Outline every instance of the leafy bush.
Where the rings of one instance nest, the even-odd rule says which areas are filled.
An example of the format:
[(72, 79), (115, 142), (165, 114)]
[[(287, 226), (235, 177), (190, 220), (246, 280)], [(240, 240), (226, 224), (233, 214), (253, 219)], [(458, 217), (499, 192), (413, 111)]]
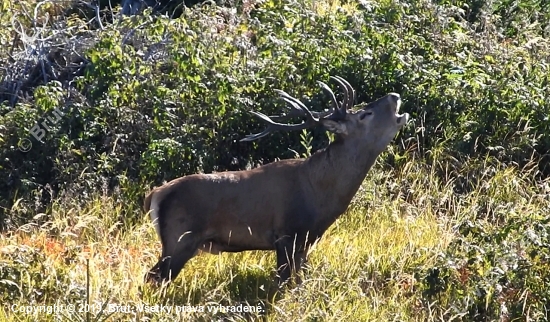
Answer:
[(529, 218), (514, 218), (502, 226), (495, 229), (483, 221), (467, 221), (461, 224), (459, 237), (449, 245), (448, 251), (439, 258), (439, 263), (427, 272), (424, 278), (424, 292), (427, 302), (436, 300), (441, 307), (453, 309), (441, 313), (448, 317), (457, 316), (467, 317), (468, 320), (483, 321), (514, 317), (521, 317), (537, 320), (546, 320), (549, 304), (550, 275), (548, 270), (550, 231), (548, 219), (533, 220), (530, 215)]
[[(510, 28), (509, 24), (496, 20), (491, 23), (496, 27), (479, 30), (483, 19), (465, 19), (464, 2), (434, 4), (427, 1), (365, 3), (334, 8), (311, 1), (247, 2), (236, 9), (212, 6), (186, 9), (178, 20), (148, 15), (126, 18), (92, 32), (94, 40), (86, 33), (81, 36), (86, 45), (81, 47), (85, 69), (66, 78), (27, 88), (32, 95), (11, 107), (7, 100), (2, 105), (0, 164), (0, 191), (4, 209), (10, 209), (14, 201), (21, 197), (21, 219), (14, 213), (0, 215), (4, 225), (18, 222), (39, 205), (46, 205), (51, 195), (65, 189), (86, 193), (106, 186), (111, 189), (126, 181), (136, 184), (128, 198), (130, 212), (139, 206), (141, 195), (148, 186), (189, 173), (242, 169), (256, 164), (295, 156), (288, 148), (301, 151), (299, 134), (278, 133), (253, 143), (240, 143), (239, 139), (252, 132), (261, 130), (263, 125), (246, 112), (253, 109), (272, 115), (281, 112), (283, 106), (271, 89), (280, 88), (321, 109), (329, 106), (316, 85), (317, 80), (327, 81), (329, 75), (342, 75), (358, 90), (358, 103), (367, 102), (391, 91), (401, 92), (405, 102), (404, 108), (416, 119), (397, 139), (408, 138), (399, 150), (422, 155), (440, 149), (459, 161), (466, 156), (492, 155), (503, 161), (525, 163), (537, 156), (542, 157), (539, 170), (547, 176), (546, 153), (550, 148), (548, 113), (548, 44), (545, 39), (531, 40), (526, 33), (510, 42), (499, 30)], [(312, 143), (314, 151), (325, 144), (327, 138), (317, 132)], [(33, 137), (37, 124), (45, 131), (40, 143)], [(48, 125), (48, 117), (53, 118), (56, 107), (64, 116)], [(30, 140), (31, 150), (25, 153), (16, 147)], [(480, 11), (479, 15), (494, 16), (494, 12)]]

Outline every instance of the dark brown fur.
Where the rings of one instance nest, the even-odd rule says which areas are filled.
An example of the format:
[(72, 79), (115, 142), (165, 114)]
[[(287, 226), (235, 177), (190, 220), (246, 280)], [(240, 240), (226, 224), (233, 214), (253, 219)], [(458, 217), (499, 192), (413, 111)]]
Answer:
[(275, 250), (277, 254), (277, 266), (280, 283), (287, 280), (293, 271), (297, 271), (305, 261), (308, 249), (346, 209), (378, 156), (387, 146), (401, 127), (406, 123), (408, 116), (395, 115), (401, 102), (397, 94), (389, 94), (358, 111), (345, 114), (339, 120), (323, 120), (323, 126), (336, 134), (336, 140), (325, 149), (306, 159), (283, 160), (246, 171), (237, 171), (212, 174), (195, 174), (179, 178), (153, 190), (144, 200), (144, 211), (150, 211), (162, 243), (162, 256), (148, 274), (146, 279), (156, 281), (169, 281), (175, 278), (188, 260), (200, 250), (216, 254), (222, 252), (237, 252), (249, 250)]

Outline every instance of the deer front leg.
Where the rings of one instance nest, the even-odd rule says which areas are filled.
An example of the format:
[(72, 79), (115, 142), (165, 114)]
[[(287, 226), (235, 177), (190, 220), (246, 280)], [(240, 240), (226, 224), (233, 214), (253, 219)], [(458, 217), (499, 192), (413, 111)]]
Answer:
[[(307, 253), (303, 243), (300, 244), (296, 243), (296, 239), (288, 237), (284, 237), (279, 239), (276, 243), (277, 266), (278, 284), (280, 287), (288, 281), (292, 274), (296, 274), (305, 262)], [(301, 282), (298, 278), (297, 283)]]

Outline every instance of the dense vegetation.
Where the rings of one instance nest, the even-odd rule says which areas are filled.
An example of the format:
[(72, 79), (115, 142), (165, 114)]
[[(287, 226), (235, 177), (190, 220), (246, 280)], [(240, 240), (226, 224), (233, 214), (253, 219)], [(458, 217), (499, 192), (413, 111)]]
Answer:
[[(547, 320), (550, 292), (550, 184), (549, 55), (550, 6), (543, 1), (526, 0), (462, 1), (397, 0), (359, 1), (244, 1), (237, 4), (194, 6), (175, 20), (145, 12), (143, 16), (123, 17), (114, 12), (97, 11), (79, 3), (25, 1), (0, 3), (0, 46), (0, 277), (0, 302), (20, 305), (69, 304), (92, 302), (128, 304), (222, 305), (259, 304), (268, 310), (259, 314), (268, 320), (503, 320)], [(272, 116), (283, 109), (272, 89), (280, 88), (320, 109), (328, 105), (315, 81), (328, 81), (329, 75), (341, 75), (358, 90), (358, 103), (368, 102), (390, 91), (402, 93), (403, 109), (413, 117), (371, 172), (347, 213), (330, 229), (313, 254), (303, 285), (280, 295), (268, 306), (274, 255), (261, 252), (200, 257), (191, 261), (175, 284), (160, 292), (143, 285), (141, 279), (160, 251), (154, 231), (141, 209), (143, 194), (153, 186), (188, 173), (244, 169), (277, 159), (309, 154), (329, 143), (325, 133), (276, 133), (251, 144), (238, 140), (264, 127), (246, 111), (257, 110)], [(85, 314), (19, 314), (5, 304), (0, 317), (33, 321), (86, 319)], [(255, 314), (208, 312), (197, 315), (205, 319), (253, 319)], [(116, 313), (112, 320), (146, 318), (172, 320), (171, 314)], [(94, 312), (100, 320), (108, 315)]]

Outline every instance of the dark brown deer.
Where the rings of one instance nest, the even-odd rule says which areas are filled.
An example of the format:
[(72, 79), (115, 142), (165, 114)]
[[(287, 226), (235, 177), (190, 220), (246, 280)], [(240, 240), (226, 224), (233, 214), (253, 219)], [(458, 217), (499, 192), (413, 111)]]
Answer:
[(377, 157), (394, 138), (399, 129), (408, 121), (409, 114), (397, 115), (401, 102), (399, 94), (391, 93), (355, 111), (350, 110), (355, 102), (355, 91), (347, 81), (340, 77), (331, 77), (342, 89), (344, 97), (340, 105), (331, 89), (326, 84), (319, 82), (322, 90), (330, 96), (332, 102), (331, 109), (326, 112), (313, 112), (297, 99), (280, 90), (276, 90), (282, 99), (289, 104), (290, 112), (287, 116), (302, 116), (307, 120), (300, 124), (282, 124), (259, 112), (251, 112), (268, 124), (266, 131), (248, 136), (240, 141), (252, 141), (278, 130), (299, 130), (321, 126), (335, 134), (335, 139), (328, 147), (304, 159), (291, 159), (274, 162), (251, 170), (189, 175), (171, 181), (155, 189), (145, 198), (144, 209), (150, 214), (162, 243), (162, 257), (146, 276), (149, 281), (166, 282), (174, 279), (186, 263), (200, 250), (214, 254), (252, 250), (276, 250), (279, 286), (303, 265), (308, 249), (347, 208)]

